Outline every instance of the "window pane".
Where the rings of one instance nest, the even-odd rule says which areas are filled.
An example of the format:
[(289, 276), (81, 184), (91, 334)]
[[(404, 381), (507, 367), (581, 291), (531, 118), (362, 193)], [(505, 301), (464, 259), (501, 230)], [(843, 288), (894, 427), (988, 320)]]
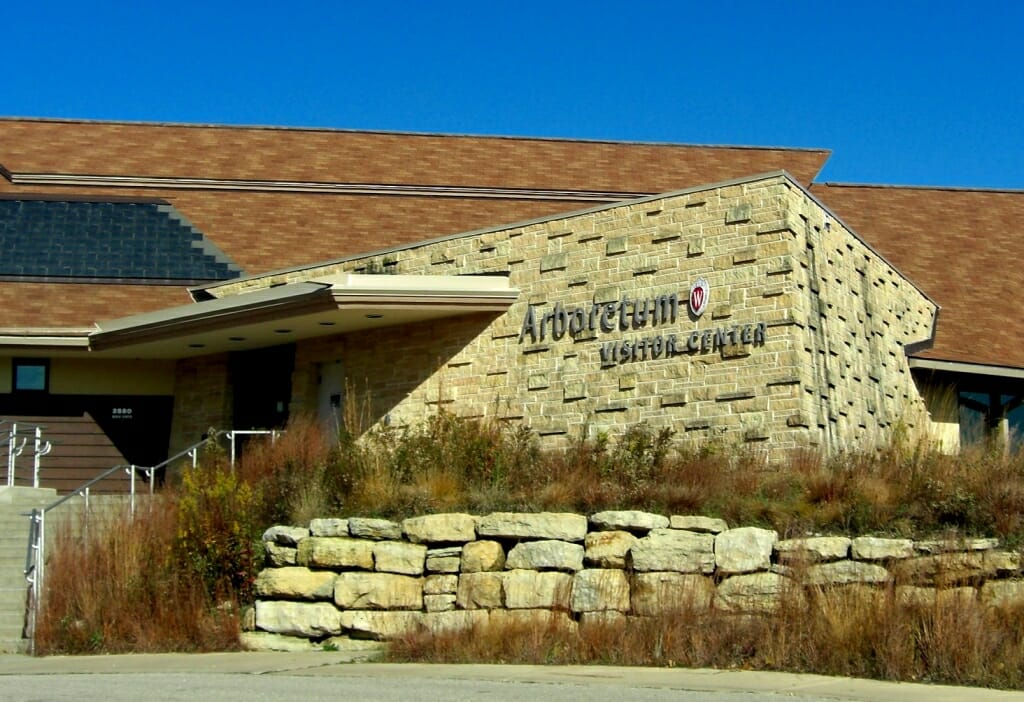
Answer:
[(46, 389), (46, 365), (17, 365), (15, 371), (15, 390), (33, 390), (42, 391)]

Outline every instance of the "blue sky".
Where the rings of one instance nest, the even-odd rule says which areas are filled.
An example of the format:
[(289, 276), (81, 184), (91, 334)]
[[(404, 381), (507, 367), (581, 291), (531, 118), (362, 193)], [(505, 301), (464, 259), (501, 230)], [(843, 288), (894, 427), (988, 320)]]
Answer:
[(0, 115), (300, 126), (674, 142), (825, 147), (834, 152), (820, 180), (1009, 188), (1024, 188), (1024, 3), (857, 2), (589, 2), (445, 3), (247, 2), (39, 2), (7, 4), (3, 10), (5, 71), (0, 88)]

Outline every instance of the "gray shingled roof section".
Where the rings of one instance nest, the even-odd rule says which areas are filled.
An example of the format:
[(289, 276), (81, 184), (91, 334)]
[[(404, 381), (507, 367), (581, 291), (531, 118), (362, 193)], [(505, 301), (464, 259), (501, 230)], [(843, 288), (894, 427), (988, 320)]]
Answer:
[(191, 242), (192, 246), (200, 250), (205, 255), (211, 257), (217, 262), (226, 265), (229, 270), (239, 275), (243, 272), (241, 267), (236, 264), (211, 240), (206, 238), (184, 215), (171, 205), (157, 205), (158, 211), (166, 213), (168, 217), (178, 221), (182, 225), (200, 237)]
[(146, 282), (161, 281), (179, 284), (232, 279), (240, 274), (240, 268), (170, 205), (150, 202), (98, 201), (65, 201), (25, 198), (21, 199), (0, 199), (0, 277), (44, 279), (97, 279)]

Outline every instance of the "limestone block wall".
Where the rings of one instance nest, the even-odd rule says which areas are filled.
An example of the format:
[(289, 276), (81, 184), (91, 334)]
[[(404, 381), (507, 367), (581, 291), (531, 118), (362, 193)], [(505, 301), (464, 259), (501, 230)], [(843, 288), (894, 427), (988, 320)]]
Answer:
[(996, 539), (926, 540), (835, 536), (780, 540), (774, 531), (751, 527), (729, 528), (725, 521), (699, 516), (667, 516), (637, 511), (610, 511), (588, 516), (566, 513), (437, 514), (408, 519), (402, 522), (363, 518), (313, 520), (308, 527), (275, 526), (264, 534), (268, 565), (256, 580), (257, 602), (244, 640), (252, 647), (295, 647), (341, 638), (386, 640), (410, 631), (453, 631), (490, 623), (556, 624), (570, 629), (590, 621), (613, 622), (636, 616), (662, 616), (683, 608), (711, 608), (732, 613), (771, 613), (786, 596), (809, 588), (854, 587), (908, 604), (927, 605), (952, 597), (962, 606), (999, 606), (1024, 602), (1020, 553), (1000, 550)]
[[(911, 424), (919, 422), (920, 402), (906, 366), (904, 345), (929, 339), (936, 306), (837, 221), (784, 173), (684, 191), (494, 230), (473, 232), (378, 254), (220, 286), (213, 291), (220, 296), (345, 272), (460, 275), (477, 273), (506, 274), (521, 297), (505, 314), (383, 329), (310, 342), (316, 353), (298, 349), (292, 406), (315, 406), (310, 367), (301, 360), (330, 354), (325, 345), (335, 344), (354, 386), (367, 387), (376, 404), (375, 417), (410, 423), (421, 421), (441, 405), (466, 416), (489, 416), (526, 423), (552, 446), (581, 434), (616, 430), (641, 423), (674, 428), (682, 439), (764, 445), (777, 453), (813, 443), (836, 449), (866, 438), (884, 439), (898, 417)], [(702, 278), (708, 285), (708, 306), (698, 317), (688, 300), (691, 285)]]
[(228, 376), (228, 354), (211, 354), (204, 356), (180, 360), (176, 363), (174, 389), (174, 403), (169, 454), (174, 454), (201, 440), (204, 434), (212, 427), (219, 429), (231, 428), (233, 398)]
[(818, 441), (835, 450), (883, 441), (897, 424), (906, 429), (928, 431), (928, 412), (923, 398), (911, 375), (905, 347), (932, 339), (937, 306), (843, 225), (798, 189), (789, 190), (790, 231), (795, 234), (792, 270), (785, 274), (799, 291), (793, 313), (800, 319), (798, 353), (803, 356), (801, 386), (806, 402), (806, 425), (811, 431), (811, 442)]

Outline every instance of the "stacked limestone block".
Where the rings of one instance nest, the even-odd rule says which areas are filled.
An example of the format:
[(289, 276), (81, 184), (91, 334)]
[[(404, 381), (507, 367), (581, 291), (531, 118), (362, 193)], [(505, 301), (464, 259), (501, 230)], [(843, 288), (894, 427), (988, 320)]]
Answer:
[(388, 639), (419, 630), (435, 632), (465, 630), (490, 623), (517, 623), (573, 629), (582, 623), (622, 621), (631, 616), (665, 616), (681, 609), (713, 609), (744, 614), (773, 612), (785, 597), (815, 588), (851, 587), (912, 605), (929, 605), (952, 598), (960, 604), (995, 606), (1024, 602), (1020, 553), (999, 550), (995, 539), (972, 539), (956, 541), (827, 536), (780, 540), (774, 531), (751, 527), (729, 529), (725, 521), (697, 516), (665, 516), (637, 511), (609, 511), (587, 516), (567, 513), (494, 513), (480, 517), (467, 514), (427, 515), (399, 522), (361, 518), (313, 520), (308, 528), (277, 526), (264, 533), (268, 564), (256, 580), (257, 599), (246, 643), (253, 647), (284, 648)]

